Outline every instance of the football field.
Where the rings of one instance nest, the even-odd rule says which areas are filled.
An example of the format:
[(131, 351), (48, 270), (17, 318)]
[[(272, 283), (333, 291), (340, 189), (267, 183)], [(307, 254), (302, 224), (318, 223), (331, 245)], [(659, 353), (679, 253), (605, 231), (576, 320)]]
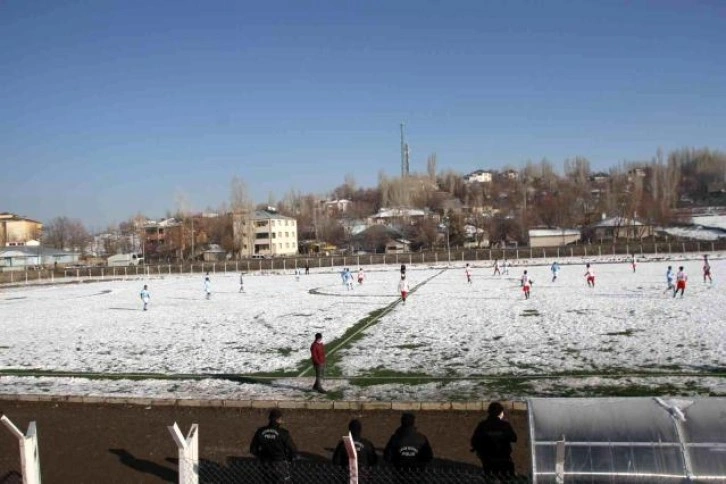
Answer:
[[(726, 299), (720, 277), (726, 273), (725, 261), (712, 260), (714, 283), (703, 283), (700, 259), (641, 261), (635, 273), (627, 262), (592, 261), (597, 287), (587, 288), (583, 260), (562, 261), (558, 280), (553, 282), (549, 266), (514, 262), (508, 274), (494, 275), (490, 262), (472, 262), (472, 284), (467, 283), (463, 261), (449, 266), (411, 265), (407, 272), (412, 292), (406, 305), (400, 304), (397, 289), (399, 266), (367, 267), (365, 282), (348, 291), (336, 269), (314, 271), (309, 275), (251, 273), (244, 276), (244, 292), (239, 292), (239, 273), (211, 273), (212, 297), (206, 300), (201, 274), (0, 289), (0, 392), (195, 398), (240, 398), (269, 399), (320, 398), (408, 400), (474, 399), (547, 395), (726, 394)], [(309, 346), (316, 332), (323, 332), (328, 354), (328, 396), (310, 393)], [(666, 266), (684, 266), (690, 278), (683, 299), (666, 292)], [(526, 268), (533, 282), (531, 299), (525, 300), (518, 279)], [(148, 311), (143, 311), (139, 292), (146, 283), (152, 297)]]

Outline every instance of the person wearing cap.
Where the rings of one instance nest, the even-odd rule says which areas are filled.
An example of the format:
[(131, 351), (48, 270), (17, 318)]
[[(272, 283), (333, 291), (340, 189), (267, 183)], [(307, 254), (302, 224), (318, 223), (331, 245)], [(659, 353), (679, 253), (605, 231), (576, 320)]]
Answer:
[(310, 348), (312, 361), (315, 372), (315, 381), (313, 387), (314, 390), (320, 393), (326, 393), (322, 386), (322, 381), (324, 377), (325, 363), (326, 362), (324, 345), (322, 339), (323, 337), (321, 333), (316, 333), (314, 342), (312, 343)]
[[(362, 437), (362, 424), (358, 419), (354, 419), (349, 422), (348, 428), (353, 440), (354, 445), (357, 453), (357, 459), (359, 468), (376, 466), (378, 458), (373, 445), (370, 441)], [(347, 468), (349, 464), (347, 452), (343, 440), (341, 439), (335, 449), (333, 455), (332, 462), (337, 465)]]
[(488, 408), (488, 417), (479, 423), (471, 438), (471, 447), (476, 453), (482, 463), (483, 469), (486, 474), (496, 476), (514, 476), (514, 465), (511, 455), (512, 449), (511, 444), (517, 442), (517, 437), (510, 423), (504, 420), (504, 408), (500, 402), (492, 402)]
[(384, 459), (398, 469), (402, 469), (423, 468), (433, 460), (433, 452), (427, 437), (415, 429), (415, 416), (411, 413), (403, 413), (401, 417), (401, 425), (390, 438), (384, 450)]
[(250, 445), (250, 453), (255, 456), (266, 466), (265, 471), (272, 482), (291, 482), (289, 462), (295, 459), (297, 450), (288, 430), (281, 426), (283, 422), (282, 413), (279, 409), (271, 409), (268, 418), (268, 424), (257, 429)]

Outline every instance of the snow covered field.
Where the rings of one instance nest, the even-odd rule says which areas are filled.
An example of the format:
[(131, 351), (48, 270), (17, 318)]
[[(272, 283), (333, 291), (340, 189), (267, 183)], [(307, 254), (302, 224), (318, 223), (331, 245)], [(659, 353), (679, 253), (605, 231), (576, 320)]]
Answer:
[[(365, 399), (479, 399), (495, 395), (520, 397), (532, 394), (607, 394), (632, 388), (642, 391), (726, 394), (726, 299), (720, 279), (726, 272), (726, 261), (712, 260), (714, 284), (702, 283), (700, 260), (641, 262), (634, 274), (627, 263), (595, 263), (596, 289), (586, 288), (583, 261), (563, 264), (559, 279), (553, 284), (548, 266), (527, 267), (534, 282), (531, 299), (525, 301), (518, 280), (524, 267), (512, 267), (509, 275), (493, 276), (491, 267), (481, 261), (473, 266), (473, 284), (467, 285), (462, 262), (452, 267), (408, 267), (411, 287), (418, 286), (405, 306), (397, 302), (398, 266), (369, 268), (365, 284), (346, 291), (337, 272), (316, 272), (297, 281), (293, 275), (246, 275), (244, 294), (239, 294), (238, 274), (211, 274), (213, 296), (208, 302), (204, 297), (201, 274), (65, 285), (0, 288), (0, 393), (48, 393), (196, 398), (322, 398), (308, 391), (313, 380), (298, 377), (306, 367), (313, 333), (323, 331), (331, 357), (329, 372), (344, 378), (328, 381), (329, 397)], [(683, 299), (664, 293), (666, 266), (684, 265), (691, 279)], [(152, 295), (150, 310), (144, 313), (138, 293), (146, 282)], [(270, 380), (249, 381), (261, 373), (269, 374)], [(41, 372), (69, 372), (62, 375), (31, 376)], [(370, 312), (384, 310), (380, 319), (369, 319)]]

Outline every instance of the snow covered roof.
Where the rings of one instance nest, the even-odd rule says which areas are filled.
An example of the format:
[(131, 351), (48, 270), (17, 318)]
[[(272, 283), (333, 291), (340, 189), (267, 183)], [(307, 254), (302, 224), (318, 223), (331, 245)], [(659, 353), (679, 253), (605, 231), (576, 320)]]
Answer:
[(382, 208), (372, 217), (379, 218), (405, 217), (420, 216), (425, 216), (425, 211), (420, 209), (398, 208)]
[(692, 217), (692, 224), (708, 228), (714, 228), (724, 230), (726, 230), (726, 215), (711, 215), (707, 216), (696, 216)]
[(264, 210), (255, 210), (254, 215), (254, 220), (269, 219), (267, 220), (276, 219), (274, 220), (280, 219), (295, 220), (294, 218), (285, 216), (278, 213), (275, 213)]
[(72, 252), (48, 247), (37, 247), (15, 246), (8, 249), (0, 249), (0, 258), (17, 257), (36, 257), (42, 253), (43, 257), (60, 256), (76, 254), (76, 252)]
[(696, 226), (690, 226), (688, 227), (673, 227), (663, 228), (662, 230), (669, 235), (677, 237), (685, 238), (704, 241), (714, 241), (722, 238), (726, 238), (726, 231), (718, 229), (713, 229)]
[(532, 237), (538, 237), (561, 236), (577, 236), (581, 235), (581, 231), (576, 229), (532, 229), (528, 231), (530, 239)]
[(594, 225), (594, 227), (612, 227), (635, 226), (641, 226), (645, 225), (636, 220), (622, 217), (614, 217), (605, 219)]

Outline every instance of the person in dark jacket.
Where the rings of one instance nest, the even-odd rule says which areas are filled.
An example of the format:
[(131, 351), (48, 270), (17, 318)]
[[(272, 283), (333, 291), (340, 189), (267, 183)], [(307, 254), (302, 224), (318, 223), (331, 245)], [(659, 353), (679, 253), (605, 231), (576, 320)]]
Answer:
[(504, 408), (500, 402), (492, 402), (488, 408), (488, 417), (479, 423), (471, 438), (471, 447), (477, 454), (482, 463), (483, 469), (486, 474), (496, 476), (514, 476), (514, 464), (511, 457), (512, 448), (511, 444), (517, 442), (517, 437), (510, 423), (504, 420)]
[[(359, 468), (376, 466), (378, 458), (373, 445), (369, 440), (362, 437), (362, 425), (359, 420), (354, 419), (349, 422), (348, 428), (353, 439), (357, 454), (357, 459)], [(343, 440), (341, 439), (334, 451), (332, 460), (334, 464), (348, 468), (349, 463), (348, 457)]]
[(278, 409), (272, 409), (269, 414), (267, 425), (257, 429), (250, 446), (250, 453), (257, 457), (265, 466), (264, 471), (268, 482), (275, 483), (292, 482), (290, 473), (289, 462), (295, 459), (297, 450), (288, 430), (282, 428), (282, 412)]
[(403, 413), (401, 417), (401, 425), (394, 433), (389, 440), (384, 451), (384, 459), (398, 469), (424, 468), (433, 458), (433, 452), (428, 440), (425, 436), (416, 430), (415, 425), (415, 416), (410, 413)]

